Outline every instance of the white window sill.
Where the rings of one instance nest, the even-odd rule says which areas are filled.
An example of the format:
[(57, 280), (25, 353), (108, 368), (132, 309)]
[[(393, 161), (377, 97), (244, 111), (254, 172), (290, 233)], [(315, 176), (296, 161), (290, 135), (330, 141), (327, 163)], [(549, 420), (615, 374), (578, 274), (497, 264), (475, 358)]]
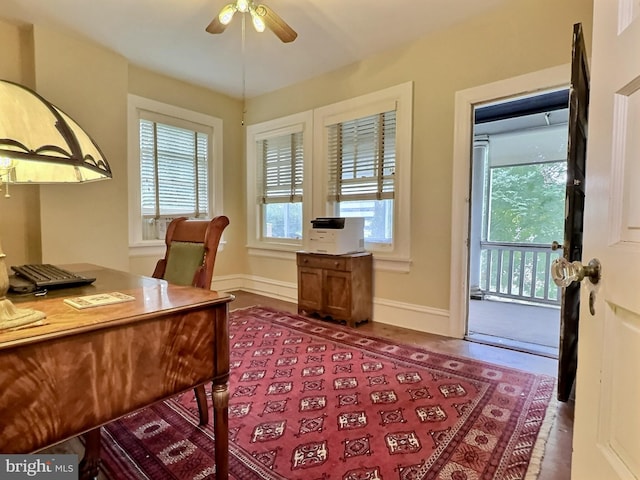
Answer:
[(253, 256), (282, 259), (295, 260), (295, 252), (303, 249), (302, 246), (296, 246), (275, 245), (271, 246), (264, 246), (258, 247), (248, 246), (248, 255)]

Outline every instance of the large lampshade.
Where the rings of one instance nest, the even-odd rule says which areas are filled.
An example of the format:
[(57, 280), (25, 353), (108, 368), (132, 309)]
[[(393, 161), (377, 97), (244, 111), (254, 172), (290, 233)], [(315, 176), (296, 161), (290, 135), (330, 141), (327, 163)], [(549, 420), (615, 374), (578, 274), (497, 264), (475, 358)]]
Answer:
[(100, 149), (84, 130), (72, 119), (59, 109), (30, 89), (14, 83), (0, 80), (0, 175), (3, 181), (11, 183), (74, 183), (98, 180), (112, 177), (111, 170)]
[[(13, 183), (77, 183), (112, 178), (112, 172), (100, 149), (84, 130), (72, 119), (59, 109), (31, 90), (23, 86), (7, 81), (0, 80), (0, 182), (8, 184)], [(5, 262), (5, 256), (0, 245), (0, 331), (10, 329), (43, 324), (44, 313), (35, 310), (16, 308), (6, 296), (9, 286), (9, 280)]]

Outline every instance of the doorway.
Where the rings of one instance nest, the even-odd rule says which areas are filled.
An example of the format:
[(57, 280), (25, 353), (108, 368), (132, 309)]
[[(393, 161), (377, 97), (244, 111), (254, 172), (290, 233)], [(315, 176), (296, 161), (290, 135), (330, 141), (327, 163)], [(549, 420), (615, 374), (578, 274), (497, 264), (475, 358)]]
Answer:
[(473, 147), (471, 161), (470, 227), (469, 236), (469, 294), (467, 339), (557, 358), (560, 332), (560, 289), (550, 280), (550, 264), (560, 256), (564, 232), (564, 208), (567, 162), (568, 110), (569, 91), (565, 88), (515, 97), (473, 106)]

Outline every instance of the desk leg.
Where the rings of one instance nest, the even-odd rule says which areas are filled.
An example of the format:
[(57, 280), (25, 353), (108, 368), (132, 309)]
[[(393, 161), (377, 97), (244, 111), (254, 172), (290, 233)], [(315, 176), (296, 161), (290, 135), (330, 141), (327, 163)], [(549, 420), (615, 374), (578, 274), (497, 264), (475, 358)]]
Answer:
[(85, 453), (79, 465), (80, 475), (80, 480), (90, 480), (97, 479), (101, 460), (100, 458), (101, 446), (100, 426), (83, 434), (85, 441)]
[(228, 419), (228, 412), (229, 394), (228, 383), (222, 384), (214, 384), (212, 388), (212, 395), (214, 410), (214, 426), (215, 446), (216, 480), (227, 480), (229, 472), (229, 451), (228, 440), (229, 436)]

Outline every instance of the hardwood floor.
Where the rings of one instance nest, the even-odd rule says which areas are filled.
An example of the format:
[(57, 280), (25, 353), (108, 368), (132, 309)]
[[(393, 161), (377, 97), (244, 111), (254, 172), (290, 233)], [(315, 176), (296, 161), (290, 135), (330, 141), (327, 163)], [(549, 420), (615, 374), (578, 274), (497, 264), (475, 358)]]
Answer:
[[(400, 343), (411, 344), (438, 351), (467, 357), (537, 373), (556, 375), (557, 361), (553, 359), (461, 340), (453, 339), (396, 327), (377, 322), (371, 322), (358, 325), (357, 329), (368, 334), (392, 339)], [(558, 403), (554, 422), (547, 443), (538, 480), (570, 480), (573, 425), (573, 403)], [(234, 291), (235, 299), (230, 305), (231, 310), (257, 305), (265, 306), (297, 314), (297, 304), (241, 291)], [(83, 448), (78, 439), (75, 438), (46, 450), (42, 453), (74, 453), (82, 456)], [(101, 473), (97, 480), (107, 480)]]
[[(557, 372), (557, 360), (501, 348), (404, 329), (377, 322), (369, 322), (356, 327), (359, 331), (372, 335), (393, 339), (400, 343), (411, 344), (438, 351), (480, 360), (523, 370), (555, 376)], [(574, 406), (572, 402), (566, 403), (558, 402), (555, 417), (547, 443), (538, 480), (570, 480)], [(267, 306), (288, 312), (297, 313), (297, 304), (241, 291), (234, 291), (235, 299), (230, 305), (231, 310), (257, 305)]]

